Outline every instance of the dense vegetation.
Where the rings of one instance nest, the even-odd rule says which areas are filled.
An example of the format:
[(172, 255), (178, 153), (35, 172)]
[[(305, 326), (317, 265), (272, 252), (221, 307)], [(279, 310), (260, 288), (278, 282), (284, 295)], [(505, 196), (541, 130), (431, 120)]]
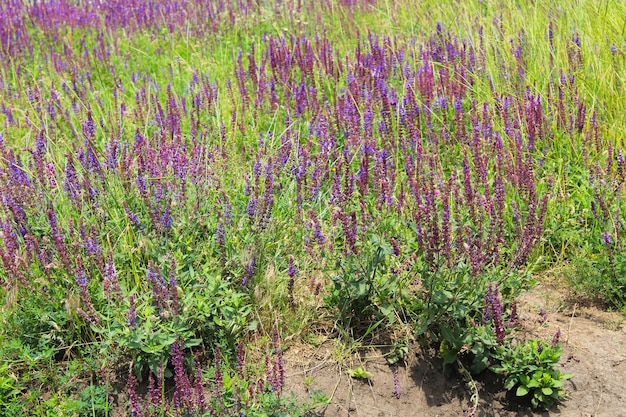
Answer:
[(574, 294), (610, 308), (626, 310), (623, 187), (626, 174), (623, 140), (626, 129), (626, 5), (620, 1), (537, 2), (489, 0), (464, 2), (358, 1), (0, 0), (0, 255), (1, 259), (0, 406), (3, 415), (301, 415), (326, 399), (319, 393), (304, 405), (285, 394), (282, 352), (294, 338), (313, 344), (320, 334), (358, 341), (384, 332), (388, 340), (390, 364), (402, 363), (412, 340), (437, 347), (446, 362), (466, 373), (499, 372), (506, 376), (505, 388), (530, 398), (533, 406), (550, 408), (563, 396), (559, 341), (524, 340), (516, 335), (516, 298), (544, 273), (565, 277)]

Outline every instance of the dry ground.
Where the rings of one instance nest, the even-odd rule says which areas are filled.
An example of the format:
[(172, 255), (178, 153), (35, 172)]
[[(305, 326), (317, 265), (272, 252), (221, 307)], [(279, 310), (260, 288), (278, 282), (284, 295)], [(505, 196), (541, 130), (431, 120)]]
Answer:
[[(528, 336), (551, 339), (557, 329), (561, 330), (564, 349), (560, 364), (564, 373), (573, 373), (574, 377), (565, 384), (569, 399), (549, 412), (533, 412), (528, 405), (520, 402), (503, 392), (501, 383), (495, 375), (481, 377), (478, 381), (480, 401), (476, 416), (507, 416), (626, 417), (626, 336), (625, 317), (618, 313), (610, 313), (594, 307), (582, 306), (568, 300), (567, 294), (549, 285), (539, 285), (521, 298), (519, 310)], [(325, 409), (321, 409), (314, 415), (327, 417), (352, 416), (366, 417), (461, 416), (469, 406), (470, 393), (464, 380), (454, 372), (442, 373), (442, 363), (434, 352), (414, 346), (406, 365), (397, 369), (401, 392), (399, 399), (395, 397), (393, 369), (388, 365), (380, 349), (374, 348), (348, 350), (329, 338), (316, 348), (309, 346), (294, 346), (286, 352), (287, 388), (302, 396), (309, 390), (320, 390), (332, 400)], [(367, 380), (352, 379), (345, 371), (361, 367), (372, 374)], [(540, 324), (538, 312), (542, 306), (548, 313), (548, 322)]]

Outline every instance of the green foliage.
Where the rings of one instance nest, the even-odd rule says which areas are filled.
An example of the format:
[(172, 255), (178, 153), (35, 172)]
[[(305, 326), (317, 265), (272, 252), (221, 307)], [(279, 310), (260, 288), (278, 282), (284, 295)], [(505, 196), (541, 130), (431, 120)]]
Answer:
[[(107, 328), (102, 327), (103, 344), (107, 346), (119, 346), (135, 358), (135, 368), (139, 377), (146, 365), (156, 374), (161, 364), (168, 362), (172, 344), (178, 339), (183, 340), (183, 348), (191, 348), (203, 343), (207, 346), (217, 343), (232, 347), (240, 334), (246, 329), (247, 321), (251, 308), (248, 296), (233, 284), (208, 271), (198, 277), (192, 268), (187, 274), (182, 274), (181, 284), (175, 289), (183, 296), (180, 300), (180, 311), (162, 310), (160, 315), (149, 296), (142, 299), (138, 295), (136, 326), (131, 326), (127, 320), (114, 322)], [(197, 282), (184, 289), (184, 282)], [(172, 375), (167, 371), (166, 376)]]
[(384, 322), (389, 325), (394, 322), (399, 311), (403, 310), (408, 294), (406, 287), (407, 276), (391, 272), (391, 267), (399, 262), (394, 258), (391, 244), (384, 237), (369, 231), (363, 243), (359, 248), (359, 254), (338, 255), (336, 270), (339, 272), (333, 277), (333, 283), (329, 290), (329, 295), (326, 300), (328, 306), (338, 308), (340, 322), (349, 327), (357, 329), (364, 327), (367, 334)]
[(626, 172), (624, 168), (626, 164), (622, 151), (609, 148), (606, 155), (598, 155), (594, 165), (587, 168), (588, 172), (581, 176), (576, 195), (581, 199), (579, 217), (576, 221), (570, 220), (568, 226), (577, 235), (570, 240), (575, 246), (575, 253), (567, 275), (570, 284), (581, 296), (599, 301), (611, 307), (626, 311), (626, 252), (623, 250), (626, 244), (626, 236), (625, 232), (626, 221), (622, 213), (626, 212), (625, 196)]
[(371, 378), (372, 374), (368, 371), (366, 370), (362, 367), (358, 367), (356, 368), (347, 370), (348, 375), (352, 378), (357, 379), (366, 380)]
[(9, 372), (9, 368), (8, 364), (4, 363), (0, 365), (0, 410), (15, 401), (16, 397), (21, 393), (23, 389), (18, 382), (16, 375)]
[(522, 343), (507, 347), (501, 346), (495, 352), (494, 357), (498, 359), (499, 363), (491, 367), (493, 371), (506, 376), (505, 387), (508, 390), (516, 389), (515, 394), (520, 397), (529, 397), (534, 408), (542, 408), (548, 410), (564, 398), (563, 382), (573, 376), (570, 374), (564, 375), (554, 367), (558, 366), (562, 350), (558, 345), (554, 346), (535, 340), (528, 340)]
[[(421, 275), (423, 282), (420, 296), (415, 301), (414, 309), (416, 316), (415, 334), (419, 337), (425, 337), (427, 341), (439, 344), (444, 364), (454, 364), (461, 352), (468, 352), (473, 355), (472, 372), (479, 373), (486, 368), (492, 350), (497, 344), (492, 327), (482, 325), (485, 302), (486, 290), (492, 278), (495, 282), (500, 282), (500, 294), (503, 298), (502, 302), (507, 306), (531, 283), (530, 276), (523, 272), (492, 274), (484, 274), (472, 277), (467, 266), (461, 264), (451, 270), (442, 269), (437, 272), (423, 270)], [(504, 321), (510, 318), (506, 313), (502, 316)]]

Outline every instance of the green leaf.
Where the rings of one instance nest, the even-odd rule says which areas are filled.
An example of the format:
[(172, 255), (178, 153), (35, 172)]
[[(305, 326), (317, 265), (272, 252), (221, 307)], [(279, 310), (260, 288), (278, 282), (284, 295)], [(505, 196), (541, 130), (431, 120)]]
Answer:
[(197, 346), (201, 344), (202, 343), (202, 339), (198, 338), (192, 338), (190, 339), (185, 339), (184, 346), (186, 348)]
[(524, 396), (528, 394), (529, 392), (528, 388), (526, 386), (522, 385), (521, 385), (517, 388), (516, 395), (517, 396)]
[(504, 386), (506, 390), (510, 390), (516, 385), (518, 381), (516, 376), (512, 375), (511, 375), (507, 377), (505, 381)]
[(553, 387), (558, 388), (563, 386), (564, 385), (563, 381), (559, 380), (554, 380), (552, 384)]
[(487, 356), (477, 357), (477, 359), (471, 366), (471, 370), (473, 374), (478, 374), (485, 370), (487, 368), (488, 364), (488, 358)]
[(542, 393), (549, 396), (553, 394), (553, 392), (552, 388), (548, 387), (543, 387), (542, 389)]
[(432, 297), (432, 301), (436, 304), (445, 304), (451, 300), (453, 299), (453, 295), (450, 291), (446, 290), (436, 290), (435, 292), (434, 290)]
[(528, 384), (530, 381), (530, 377), (527, 375), (521, 374), (523, 375), (518, 376), (519, 380), (522, 384), (523, 385), (528, 385)]
[(530, 388), (536, 388), (540, 387), (540, 382), (538, 379), (532, 378), (526, 385)]

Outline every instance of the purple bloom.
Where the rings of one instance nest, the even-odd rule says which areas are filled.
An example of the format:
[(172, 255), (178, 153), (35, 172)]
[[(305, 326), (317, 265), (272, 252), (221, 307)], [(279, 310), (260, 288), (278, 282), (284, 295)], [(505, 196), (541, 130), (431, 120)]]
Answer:
[(247, 209), (247, 213), (250, 220), (252, 222), (256, 211), (257, 203), (258, 202), (257, 198), (251, 198), (248, 203)]
[(560, 339), (562, 335), (560, 327), (554, 335), (551, 344), (553, 347), (557, 347), (559, 345)]
[(400, 391), (399, 377), (399, 373), (397, 365), (394, 369), (394, 395), (396, 399), (400, 399), (401, 389)]
[(271, 385), (274, 393), (279, 396), (281, 395), (285, 380), (284, 367), (283, 362), (282, 351), (279, 346), (279, 336), (278, 331), (275, 327), (272, 340), (273, 353), (274, 359), (272, 367), (267, 369), (268, 374), (268, 378)]
[(140, 417), (143, 415), (142, 410), (139, 404), (138, 396), (136, 390), (136, 381), (134, 376), (131, 371), (128, 378), (128, 389), (129, 397), (131, 405), (131, 415), (134, 417)]
[(177, 285), (176, 276), (176, 264), (174, 259), (172, 259), (170, 269), (169, 291), (171, 300), (172, 310), (176, 313), (180, 311), (180, 302)]
[(498, 282), (494, 285), (489, 285), (485, 299), (485, 304), (483, 312), (484, 317), (483, 317), (486, 322), (493, 320), (494, 330), (496, 339), (500, 345), (504, 342), (505, 335), (505, 331), (502, 318), (502, 306), (498, 292)]
[(144, 227), (136, 214), (130, 210), (126, 202), (124, 201), (123, 200), (122, 204), (126, 213), (127, 218), (131, 221), (130, 222), (141, 230), (145, 229), (144, 228)]
[(396, 256), (400, 256), (401, 252), (401, 246), (399, 242), (396, 238), (392, 238), (391, 241), (392, 246), (393, 250), (393, 254)]
[(289, 277), (288, 288), (289, 298), (293, 306), (294, 301), (293, 294), (293, 290), (295, 282), (295, 276), (297, 271), (295, 265), (294, 259), (293, 256), (290, 256), (289, 259), (288, 271), (287, 272)]
[(137, 179), (137, 185), (141, 195), (144, 199), (147, 198), (147, 184), (144, 173), (143, 169), (138, 170)]
[(244, 344), (241, 340), (238, 346), (238, 350), (236, 359), (237, 363), (237, 368), (239, 377), (243, 380), (244, 376), (245, 356), (245, 348)]
[(189, 378), (185, 369), (183, 349), (178, 340), (171, 345), (171, 356), (174, 369), (174, 379), (176, 387), (174, 397), (175, 407), (179, 409), (183, 408), (185, 404), (191, 401), (192, 387)]
[(250, 279), (254, 276), (256, 265), (256, 256), (253, 256), (249, 263), (246, 267), (246, 270), (244, 276), (242, 280), (242, 286), (246, 286)]
[(162, 388), (161, 384), (162, 378), (162, 371), (160, 368), (158, 380), (155, 383), (155, 375), (151, 370), (149, 373), (148, 392), (150, 397), (150, 401), (153, 406), (162, 406), (162, 397), (161, 393)]
[(168, 302), (170, 299), (170, 295), (166, 280), (161, 277), (158, 273), (158, 271), (151, 260), (147, 272), (148, 281), (151, 283), (152, 289), (153, 301), (155, 305), (161, 314), (163, 314), (164, 310), (168, 306)]
[(160, 218), (161, 225), (164, 231), (166, 232), (170, 231), (173, 225), (173, 222), (171, 214), (171, 208), (168, 206), (163, 209), (161, 213)]
[(204, 388), (202, 384), (202, 370), (200, 364), (200, 353), (199, 351), (195, 353), (194, 362), (195, 373), (193, 387), (196, 399), (196, 405), (201, 415), (206, 408), (206, 402), (204, 394)]
[(294, 278), (296, 274), (296, 269), (293, 256), (290, 256), (289, 259), (288, 271), (288, 275), (290, 278)]
[(75, 167), (74, 166), (73, 159), (71, 155), (67, 155), (67, 159), (65, 171), (64, 189), (70, 198), (72, 200), (76, 201), (79, 196), (80, 185)]
[(86, 290), (88, 284), (86, 276), (84, 272), (80, 270), (77, 273), (76, 278), (76, 282), (79, 286), (81, 292)]
[(129, 299), (129, 307), (127, 311), (127, 315), (128, 323), (133, 329), (137, 327), (136, 318), (136, 313), (134, 296), (130, 294)]
[(111, 298), (111, 294), (112, 290), (119, 296), (123, 295), (117, 279), (117, 272), (115, 266), (113, 262), (112, 255), (110, 255), (108, 260), (105, 266), (104, 273), (104, 278), (103, 282), (105, 290), (105, 296), (109, 301)]
[(223, 246), (225, 242), (225, 231), (224, 226), (221, 220), (218, 223), (215, 234), (216, 238), (216, 241), (219, 246)]

